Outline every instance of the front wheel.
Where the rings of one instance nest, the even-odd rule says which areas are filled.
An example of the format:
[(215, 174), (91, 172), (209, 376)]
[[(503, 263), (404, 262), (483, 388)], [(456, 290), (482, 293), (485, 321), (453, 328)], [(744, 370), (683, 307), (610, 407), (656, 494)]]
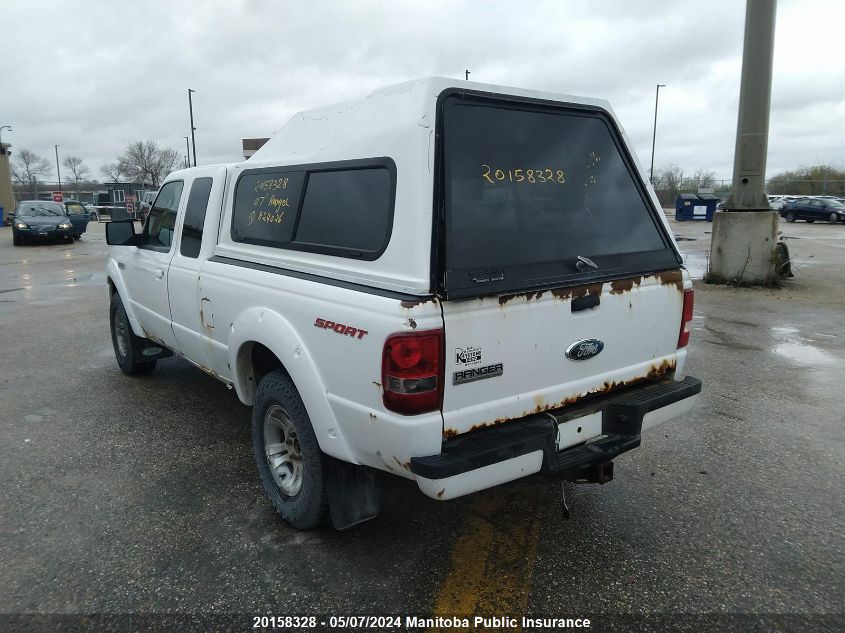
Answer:
[(806, 222), (811, 224), (815, 222), (815, 219), (807, 219)]
[(263, 487), (274, 507), (284, 520), (297, 529), (304, 530), (312, 529), (324, 523), (328, 514), (328, 505), (324, 469), (324, 459), (304, 404), (290, 377), (281, 371), (273, 371), (264, 376), (260, 382), (252, 415), (252, 435), (254, 455)]
[(839, 218), (838, 214), (834, 213), (830, 213), (828, 219), (830, 223), (835, 223), (837, 222)]
[(13, 234), (13, 244), (14, 246), (18, 246), (22, 244), (22, 239), (20, 236), (16, 235)]
[(133, 334), (126, 312), (119, 294), (115, 292), (111, 296), (110, 315), (111, 335), (115, 356), (120, 369), (127, 375), (134, 375), (148, 373), (156, 367), (156, 360), (142, 360), (143, 339)]
[(786, 218), (787, 222), (794, 223), (796, 220), (794, 213), (790, 211), (785, 216), (785, 220)]

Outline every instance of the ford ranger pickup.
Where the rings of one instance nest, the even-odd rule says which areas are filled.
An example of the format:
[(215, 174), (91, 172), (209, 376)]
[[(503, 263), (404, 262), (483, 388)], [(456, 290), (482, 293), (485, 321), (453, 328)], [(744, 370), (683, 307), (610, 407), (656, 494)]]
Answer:
[(363, 99), (299, 113), (246, 162), (176, 170), (163, 182), (140, 233), (129, 220), (107, 224), (111, 332), (117, 364), (129, 376), (152, 371), (159, 359), (176, 354), (230, 387), (252, 411), (252, 442), (259, 476), (271, 503), (286, 521), (302, 530), (329, 520), (342, 529), (376, 516), (379, 506), (377, 470), (413, 480), (426, 496), (444, 501), (536, 474), (559, 480), (605, 483), (613, 477), (613, 459), (639, 446), (645, 430), (689, 412), (702, 383), (685, 373), (694, 291), (657, 198), (609, 104), (600, 100), (431, 77), (377, 90)]

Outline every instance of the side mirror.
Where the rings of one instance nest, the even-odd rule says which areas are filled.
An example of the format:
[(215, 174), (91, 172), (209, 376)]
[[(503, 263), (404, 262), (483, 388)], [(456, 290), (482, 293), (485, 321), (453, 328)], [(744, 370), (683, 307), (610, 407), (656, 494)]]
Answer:
[(136, 234), (133, 220), (121, 220), (119, 221), (111, 221), (106, 224), (106, 241), (108, 245), (135, 246), (140, 246), (140, 235)]

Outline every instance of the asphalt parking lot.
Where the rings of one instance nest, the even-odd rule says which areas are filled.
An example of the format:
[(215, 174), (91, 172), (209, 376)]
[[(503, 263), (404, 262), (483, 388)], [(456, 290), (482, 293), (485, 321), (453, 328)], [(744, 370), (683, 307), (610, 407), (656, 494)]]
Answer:
[[(423, 496), (412, 482), (383, 477), (381, 516), (350, 531), (295, 532), (276, 517), (261, 489), (251, 454), (248, 410), (222, 385), (181, 359), (163, 360), (152, 375), (129, 379), (118, 370), (111, 347), (104, 269), (106, 249), (102, 224), (93, 223), (79, 243), (13, 247), (9, 228), (0, 229), (0, 467), (0, 609), (1, 613), (406, 614), (562, 615), (613, 614), (714, 614), (714, 629), (753, 630), (754, 621), (715, 619), (716, 614), (758, 614), (760, 630), (771, 630), (774, 614), (790, 614), (780, 630), (841, 630), (845, 572), (843, 504), (843, 370), (845, 366), (845, 225), (782, 223), (797, 274), (780, 289), (742, 289), (697, 285), (689, 372), (706, 384), (693, 415), (664, 425), (644, 437), (642, 447), (616, 460), (615, 480), (604, 486), (575, 486), (573, 517), (563, 518), (558, 485), (534, 479), (450, 502), (435, 502)], [(701, 275), (709, 246), (709, 223), (671, 223), (692, 271)]]

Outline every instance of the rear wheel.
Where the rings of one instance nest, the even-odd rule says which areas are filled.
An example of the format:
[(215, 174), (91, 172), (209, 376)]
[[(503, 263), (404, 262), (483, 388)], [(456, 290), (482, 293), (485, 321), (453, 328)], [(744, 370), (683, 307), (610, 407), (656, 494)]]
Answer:
[(786, 213), (785, 218), (787, 222), (791, 222), (791, 223), (796, 221), (796, 217), (792, 211), (790, 211)]
[(253, 450), (263, 487), (274, 507), (284, 520), (297, 529), (305, 530), (317, 527), (325, 522), (328, 510), (324, 470), (324, 459), (304, 404), (290, 377), (280, 371), (273, 371), (264, 376), (259, 386), (252, 417)]
[(144, 347), (144, 340), (133, 333), (119, 293), (112, 293), (110, 312), (111, 334), (115, 356), (120, 369), (127, 375), (134, 375), (148, 373), (156, 367), (156, 360), (144, 360), (141, 351)]
[(807, 219), (806, 222), (809, 223), (814, 223), (815, 221), (815, 219)]

